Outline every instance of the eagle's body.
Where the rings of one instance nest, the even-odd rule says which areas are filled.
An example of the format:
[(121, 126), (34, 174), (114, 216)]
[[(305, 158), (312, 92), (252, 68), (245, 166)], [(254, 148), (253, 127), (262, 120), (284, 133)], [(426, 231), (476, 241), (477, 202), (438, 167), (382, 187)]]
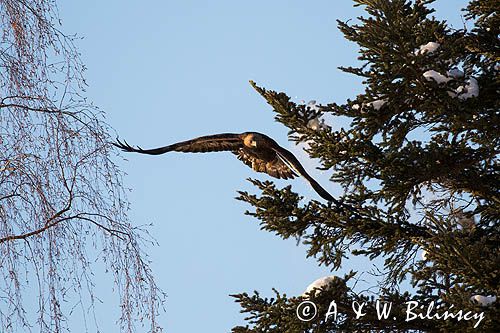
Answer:
[(229, 151), (238, 156), (236, 157), (257, 172), (264, 172), (276, 178), (290, 179), (300, 175), (307, 179), (316, 192), (323, 198), (329, 201), (338, 202), (310, 176), (307, 173), (300, 163), (292, 153), (282, 147), (275, 141), (271, 138), (263, 134), (255, 132), (246, 132), (241, 134), (227, 133), (205, 136), (154, 149), (142, 149), (139, 147), (135, 148), (124, 142), (112, 143), (116, 146), (127, 152), (135, 152), (144, 154), (157, 155), (172, 151), (183, 152), (190, 152), (194, 153), (201, 152)]

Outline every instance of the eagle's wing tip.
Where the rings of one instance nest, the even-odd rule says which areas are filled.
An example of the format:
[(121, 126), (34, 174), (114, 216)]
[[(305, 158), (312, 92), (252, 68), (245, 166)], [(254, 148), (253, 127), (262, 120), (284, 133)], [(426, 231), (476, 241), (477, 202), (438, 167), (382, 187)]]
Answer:
[(130, 152), (136, 150), (129, 144), (128, 144), (126, 140), (123, 140), (123, 143), (117, 136), (116, 141), (117, 142), (111, 142), (111, 144), (125, 152)]

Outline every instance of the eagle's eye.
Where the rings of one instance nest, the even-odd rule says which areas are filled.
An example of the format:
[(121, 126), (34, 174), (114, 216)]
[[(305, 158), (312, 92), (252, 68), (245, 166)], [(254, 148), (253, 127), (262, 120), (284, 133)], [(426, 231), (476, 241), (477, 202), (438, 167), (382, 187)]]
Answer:
[(249, 148), (253, 147), (257, 147), (257, 140), (259, 138), (254, 137), (256, 136), (252, 134), (248, 134), (244, 139), (244, 142), (245, 146), (249, 147)]

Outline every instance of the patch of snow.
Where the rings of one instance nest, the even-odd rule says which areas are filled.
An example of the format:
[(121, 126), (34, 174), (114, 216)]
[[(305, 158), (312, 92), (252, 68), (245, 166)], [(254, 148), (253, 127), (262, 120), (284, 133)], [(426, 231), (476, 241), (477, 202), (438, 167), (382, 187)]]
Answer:
[(316, 101), (314, 100), (312, 100), (307, 103), (306, 108), (307, 109), (314, 111), (318, 111), (320, 110), (320, 106), (318, 105), (316, 105)]
[[(324, 119), (319, 119), (322, 117), (320, 116), (317, 117), (312, 119), (308, 121), (307, 126), (309, 128), (313, 130), (320, 130), (331, 129), (331, 127), (326, 124)], [(306, 109), (310, 111), (319, 112), (321, 106), (316, 104), (316, 100), (310, 100), (306, 105)]]
[(456, 68), (449, 70), (447, 73), (448, 76), (456, 79), (464, 76), (464, 72), (458, 69), (459, 68)]
[(320, 119), (320, 117), (316, 117), (308, 121), (307, 127), (313, 130), (328, 130), (332, 128), (330, 126), (326, 124), (324, 119)]
[(496, 296), (487, 296), (479, 295), (475, 295), (471, 297), (471, 301), (474, 301), (478, 303), (479, 305), (484, 306), (488, 306), (496, 302), (497, 298)]
[(376, 100), (368, 103), (365, 105), (373, 107), (376, 110), (378, 110), (389, 101), (388, 100), (387, 98), (384, 99)]
[(320, 278), (316, 280), (308, 286), (302, 295), (303, 297), (307, 297), (307, 294), (311, 293), (314, 289), (314, 295), (315, 295), (323, 290), (328, 290), (332, 282), (339, 278), (338, 277), (331, 275), (333, 276), (328, 276)]
[(429, 70), (425, 72), (424, 71), (423, 75), (427, 81), (429, 81), (433, 80), (439, 84), (445, 83), (451, 80), (452, 79), (434, 70)]
[(378, 110), (388, 102), (388, 98), (384, 98), (380, 99), (374, 100), (373, 101), (366, 103), (358, 104), (354, 104), (350, 107), (354, 110), (362, 110), (366, 108), (367, 107), (371, 107), (375, 110)]
[(313, 130), (318, 130), (320, 127), (320, 123), (318, 118), (314, 118), (310, 120), (309, 119), (307, 126), (309, 128)]
[(471, 77), (468, 82), (466, 86), (461, 86), (456, 89), (457, 97), (461, 100), (465, 100), (472, 97), (477, 97), (479, 94), (479, 87), (478, 83), (476, 79)]
[(415, 49), (414, 53), (415, 55), (430, 54), (436, 51), (440, 46), (440, 44), (436, 42), (428, 42), (427, 44), (419, 45), (421, 46), (417, 49)]

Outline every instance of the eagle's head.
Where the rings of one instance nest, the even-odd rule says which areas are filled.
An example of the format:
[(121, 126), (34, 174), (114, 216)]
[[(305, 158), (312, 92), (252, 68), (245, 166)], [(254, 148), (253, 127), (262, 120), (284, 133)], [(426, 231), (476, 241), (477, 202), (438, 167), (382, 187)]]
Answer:
[(260, 135), (256, 133), (248, 133), (244, 138), (244, 145), (250, 148), (256, 148), (260, 146), (262, 146), (263, 141), (263, 137)]

